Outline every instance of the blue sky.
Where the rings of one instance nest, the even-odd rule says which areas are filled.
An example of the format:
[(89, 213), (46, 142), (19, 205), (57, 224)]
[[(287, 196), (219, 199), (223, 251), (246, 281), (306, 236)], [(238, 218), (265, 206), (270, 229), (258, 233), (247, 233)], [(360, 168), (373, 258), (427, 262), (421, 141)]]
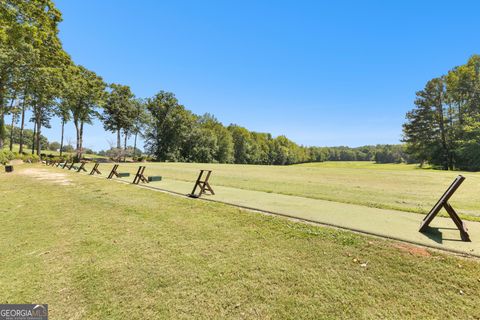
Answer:
[[(404, 115), (412, 106), (416, 91), (422, 88), (426, 81), (447, 71), (454, 66), (465, 63), (469, 56), (480, 51), (478, 11), (480, 4), (474, 1), (193, 1), (119, 0), (57, 0), (56, 4), (63, 13), (60, 36), (66, 50), (77, 64), (81, 64), (101, 75), (105, 81), (129, 85), (138, 97), (150, 97), (160, 90), (173, 91), (181, 103), (197, 114), (212, 113), (225, 124), (236, 123), (251, 130), (285, 135), (300, 144), (324, 146), (341, 145), (355, 146), (382, 143), (399, 143)], [(85, 147), (104, 150), (115, 137), (104, 132), (101, 123), (85, 128)], [(50, 140), (59, 140), (59, 121), (52, 121), (53, 128), (44, 132)], [(68, 125), (67, 136), (74, 140), (73, 125)]]

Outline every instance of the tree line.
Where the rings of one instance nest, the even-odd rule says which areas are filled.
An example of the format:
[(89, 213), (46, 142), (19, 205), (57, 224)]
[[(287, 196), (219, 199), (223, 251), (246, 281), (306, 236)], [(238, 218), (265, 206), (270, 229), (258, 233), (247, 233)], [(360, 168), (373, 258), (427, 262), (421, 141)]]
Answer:
[[(196, 115), (183, 106), (171, 92), (160, 91), (152, 97), (144, 99), (137, 98), (128, 86), (114, 83), (108, 84), (96, 73), (80, 65), (75, 64), (63, 48), (58, 36), (58, 25), (61, 21), (61, 14), (51, 0), (0, 0), (0, 124), (0, 150), (8, 138), (4, 115), (11, 114), (11, 127), (10, 149), (13, 140), (18, 141), (21, 154), (26, 146), (31, 146), (32, 152), (40, 156), (43, 148), (59, 147), (61, 157), (67, 147), (64, 140), (64, 127), (69, 122), (73, 122), (76, 134), (75, 147), (76, 158), (81, 159), (86, 150), (83, 145), (84, 127), (96, 118), (101, 120), (105, 130), (116, 134), (116, 142), (105, 154), (117, 160), (130, 156), (138, 159), (142, 155), (137, 146), (138, 137), (143, 137), (145, 153), (157, 161), (214, 162), (248, 164), (275, 164), (280, 165), (314, 161), (337, 160), (374, 160), (378, 162), (400, 162), (409, 160), (402, 146), (368, 146), (356, 148), (340, 147), (325, 148), (300, 146), (284, 136), (274, 137), (270, 134), (250, 131), (243, 127), (233, 124), (225, 126), (210, 114)], [(52, 117), (60, 117), (61, 123), (59, 145), (49, 145), (43, 140), (42, 129), (49, 128)], [(33, 122), (33, 133), (25, 129), (25, 122)], [(129, 147), (126, 142), (133, 137), (134, 145)], [(26, 119), (28, 109), (32, 117)]]
[[(198, 116), (191, 114), (196, 121), (189, 123), (188, 132), (193, 132), (197, 135), (199, 130), (208, 132), (199, 134), (200, 140), (192, 152), (190, 143), (183, 144), (175, 143), (166, 147), (177, 152), (165, 153), (164, 161), (218, 162), (223, 163), (278, 164), (286, 164), (304, 162), (343, 161), (374, 161), (378, 163), (399, 163), (411, 161), (403, 145), (384, 145), (364, 146), (353, 148), (344, 146), (336, 147), (309, 147), (295, 146), (302, 150), (297, 153), (304, 158), (298, 158), (288, 155), (288, 148), (284, 149), (285, 153), (278, 152), (278, 145), (285, 141), (285, 137), (272, 138), (270, 134), (251, 132), (244, 128), (234, 125), (225, 127), (210, 115)], [(42, 150), (59, 151), (70, 153), (75, 152), (75, 147), (69, 143), (62, 145), (56, 141), (50, 141), (42, 134), (40, 138)], [(156, 160), (147, 156), (138, 148), (129, 145), (122, 151), (122, 155), (139, 160)], [(87, 148), (82, 149), (86, 155), (97, 155), (117, 159), (119, 155), (118, 150), (115, 146), (108, 150), (95, 151)], [(20, 142), (20, 128), (7, 126), (7, 138), (6, 143), (11, 146)], [(24, 129), (25, 147), (34, 150), (33, 135), (33, 129)], [(231, 131), (235, 130), (243, 132), (241, 139), (237, 136), (235, 145)], [(201, 141), (211, 141), (208, 136), (212, 137), (214, 142), (205, 144)], [(189, 137), (184, 141), (190, 141)], [(183, 153), (186, 157), (182, 158)]]
[(466, 170), (480, 170), (480, 55), (474, 55), (463, 65), (453, 68), (444, 75), (432, 79), (427, 82), (424, 88), (416, 93), (415, 108), (406, 114), (407, 120), (403, 127), (406, 150), (409, 155), (422, 163), (427, 162), (445, 170), (461, 169)]

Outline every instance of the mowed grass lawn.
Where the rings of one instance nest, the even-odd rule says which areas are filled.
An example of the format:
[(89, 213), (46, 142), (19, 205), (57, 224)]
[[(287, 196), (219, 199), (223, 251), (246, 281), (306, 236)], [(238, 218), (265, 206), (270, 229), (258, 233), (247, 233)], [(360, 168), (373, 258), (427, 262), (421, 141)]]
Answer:
[[(251, 190), (261, 191), (355, 204), (373, 207), (421, 213), (427, 213), (458, 174), (462, 174), (467, 178), (453, 198), (451, 202), (460, 214), (475, 221), (480, 219), (480, 173), (444, 171), (418, 168), (417, 165), (395, 164), (377, 164), (369, 162), (326, 162), (286, 166), (237, 165), (219, 164), (165, 163), (147, 163), (146, 175), (160, 175), (166, 178), (188, 181), (194, 181), (200, 169), (213, 169), (212, 186), (219, 185)], [(129, 171), (134, 173), (139, 164), (120, 164), (122, 171)]]
[[(480, 264), (478, 260), (462, 258), (338, 230), (314, 226), (240, 210), (229, 206), (174, 196), (137, 187), (46, 167), (25, 165), (18, 166), (13, 174), (0, 173), (0, 303), (48, 303), (52, 319), (216, 319), (233, 318), (237, 319), (400, 318), (480, 318)], [(61, 175), (48, 180), (35, 178), (25, 172), (43, 170)]]

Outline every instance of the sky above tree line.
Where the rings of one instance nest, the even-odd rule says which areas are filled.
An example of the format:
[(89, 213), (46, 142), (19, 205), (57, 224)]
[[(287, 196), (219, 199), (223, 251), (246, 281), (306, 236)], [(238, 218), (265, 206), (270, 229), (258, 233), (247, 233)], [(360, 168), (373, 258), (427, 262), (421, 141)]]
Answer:
[[(197, 114), (212, 113), (224, 124), (235, 123), (254, 131), (269, 132), (275, 136), (283, 134), (299, 144), (321, 146), (383, 144), (400, 142), (406, 112), (413, 108), (414, 95), (431, 78), (445, 73), (454, 66), (465, 63), (472, 54), (480, 52), (478, 12), (480, 4), (475, 1), (227, 1), (84, 0), (80, 1), (57, 0), (56, 4), (63, 14), (64, 21), (60, 24), (60, 37), (66, 50), (75, 61), (102, 76), (106, 82), (129, 85), (137, 96), (143, 98), (152, 96), (160, 90), (173, 91), (182, 104)], [(95, 150), (108, 149), (115, 136), (105, 132), (100, 121), (85, 129), (84, 146)], [(43, 131), (50, 141), (60, 140), (60, 121), (52, 120), (52, 128)], [(65, 135), (74, 141), (74, 125), (68, 124)]]

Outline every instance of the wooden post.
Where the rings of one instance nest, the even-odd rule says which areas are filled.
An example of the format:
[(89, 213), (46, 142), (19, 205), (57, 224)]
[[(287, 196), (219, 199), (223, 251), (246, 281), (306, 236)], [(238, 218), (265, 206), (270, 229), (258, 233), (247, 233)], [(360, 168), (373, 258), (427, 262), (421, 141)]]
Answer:
[[(212, 170), (201, 170), (193, 188), (192, 192), (188, 196), (195, 198), (199, 198), (203, 194), (207, 194), (207, 190), (211, 195), (215, 195), (213, 189), (210, 185), (208, 181), (212, 172)], [(198, 194), (195, 193), (197, 188), (199, 186), (200, 190)], [(206, 172), (206, 174), (205, 178), (203, 178), (204, 172)]]
[(419, 232), (426, 232), (430, 223), (434, 219), (443, 206), (459, 230), (460, 231), (461, 239), (464, 241), (471, 241), (468, 232), (468, 230), (463, 222), (448, 201), (466, 178), (461, 175), (459, 175), (453, 182), (434, 206), (431, 210), (425, 217), (422, 222), (420, 227)]

